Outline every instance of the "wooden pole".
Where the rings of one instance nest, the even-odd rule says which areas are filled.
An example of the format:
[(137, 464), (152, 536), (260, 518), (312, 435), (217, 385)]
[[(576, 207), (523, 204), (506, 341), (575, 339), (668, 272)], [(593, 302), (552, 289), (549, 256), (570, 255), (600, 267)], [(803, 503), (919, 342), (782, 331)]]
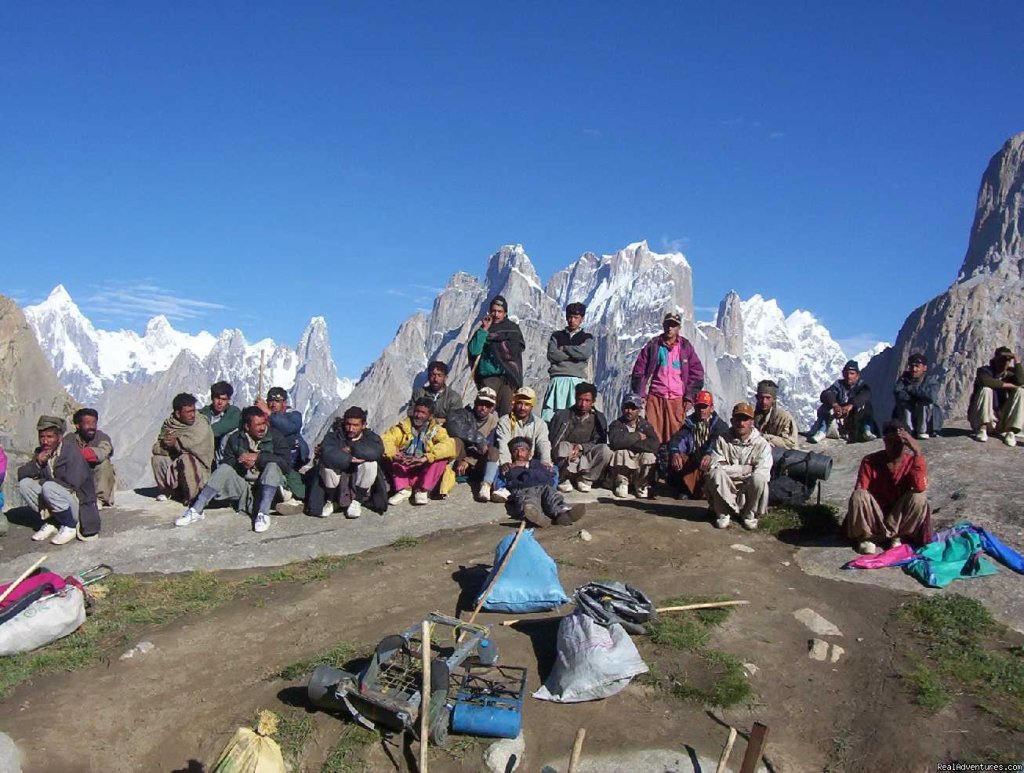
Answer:
[(34, 571), (43, 563), (46, 557), (45, 554), (36, 560), (33, 564), (8, 586), (0, 596), (0, 603), (2, 603), (14, 590), (19, 585)]
[(657, 613), (716, 608), (740, 605), (746, 605), (751, 602), (744, 600), (729, 601), (701, 603), (679, 606), (663, 607), (654, 609)]
[(509, 548), (503, 557), (500, 565), (489, 583), (481, 594), (480, 598), (467, 623), (473, 623), (481, 610), (494, 586), (508, 564), (515, 549), (525, 529), (527, 522), (522, 520), (517, 532)]
[(257, 399), (262, 398), (264, 393), (264, 365), (265, 351), (261, 348), (260, 355), (260, 361), (258, 377), (257, 396), (256, 394)]
[(582, 754), (582, 748), (586, 734), (586, 729), (581, 727), (576, 734), (568, 766), (567, 773), (576, 773), (577, 767)]
[(729, 732), (728, 739), (723, 749), (716, 769), (716, 773), (724, 773), (727, 769), (727, 764), (737, 737), (737, 731), (734, 727), (730, 727)]
[(428, 756), (430, 715), (431, 643), (431, 622), (423, 620), (421, 630), (422, 685), (421, 694), (422, 698), (420, 714), (419, 773), (428, 773)]
[(747, 748), (743, 760), (741, 764), (740, 773), (754, 773), (757, 769), (765, 747), (768, 730), (767, 726), (759, 722), (755, 722), (750, 733), (747, 744)]

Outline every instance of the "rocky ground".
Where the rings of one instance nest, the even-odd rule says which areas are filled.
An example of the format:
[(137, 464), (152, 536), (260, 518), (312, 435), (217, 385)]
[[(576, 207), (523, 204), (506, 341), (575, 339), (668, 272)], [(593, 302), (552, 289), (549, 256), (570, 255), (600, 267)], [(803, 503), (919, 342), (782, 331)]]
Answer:
[[(766, 760), (776, 770), (921, 770), (941, 759), (982, 759), (1024, 747), (1021, 735), (997, 724), (966, 694), (937, 713), (923, 711), (899, 675), (912, 667), (913, 649), (894, 613), (912, 599), (954, 591), (982, 599), (999, 620), (1024, 631), (1019, 577), (1002, 568), (996, 577), (958, 583), (947, 591), (926, 591), (896, 569), (849, 573), (838, 568), (854, 555), (836, 540), (807, 542), (799, 536), (714, 530), (699, 503), (615, 501), (601, 494), (582, 523), (592, 538), (585, 542), (575, 528), (538, 531), (539, 540), (556, 561), (566, 590), (595, 578), (620, 578), (641, 588), (657, 601), (682, 595), (746, 599), (712, 635), (709, 646), (743, 662), (751, 696), (730, 709), (709, 709), (673, 694), (667, 674), (709, 679), (703, 665), (637, 636), (641, 653), (659, 679), (639, 679), (617, 697), (591, 703), (561, 706), (528, 698), (524, 712), (524, 770), (564, 770), (576, 728), (588, 728), (584, 770), (689, 770), (695, 759), (714, 764), (730, 724), (745, 732), (758, 720), (771, 728)], [(40, 677), (15, 689), (4, 701), (0, 726), (22, 749), (25, 771), (204, 770), (239, 725), (247, 724), (260, 707), (310, 720), (312, 738), (297, 757), (297, 770), (320, 770), (335, 743), (352, 725), (337, 717), (304, 709), (305, 673), (287, 679), (276, 676), (285, 667), (345, 642), (358, 654), (432, 610), (450, 613), (465, 607), (497, 542), (513, 526), (498, 505), (475, 505), (462, 489), (447, 503), (397, 508), (382, 519), (371, 514), (356, 522), (298, 516), (276, 518), (268, 533), (255, 536), (242, 517), (221, 509), (193, 528), (171, 527), (178, 508), (124, 495), (117, 510), (105, 512), (104, 537), (94, 543), (47, 549), (49, 565), (68, 572), (103, 561), (122, 573), (230, 570), (279, 565), (316, 555), (354, 554), (351, 561), (324, 580), (269, 585), (212, 609), (144, 630), (145, 651), (70, 673)], [(1024, 547), (1017, 480), (1024, 448), (1009, 449), (994, 441), (981, 448), (955, 429), (949, 437), (926, 442), (936, 520), (942, 525), (965, 518), (993, 529), (1012, 546)], [(504, 662), (528, 666), (531, 692), (550, 667), (556, 622), (542, 621), (492, 629)], [(822, 490), (824, 501), (841, 502), (848, 495), (860, 455), (881, 445), (848, 446), (828, 442), (821, 449), (835, 456), (834, 474)], [(29, 564), (37, 548), (14, 512), (11, 531), (0, 543), (0, 577), (12, 575)], [(430, 767), (444, 771), (481, 769), (486, 744), (462, 740), (451, 753), (434, 752)], [(390, 770), (409, 767), (400, 747), (371, 742), (346, 769)], [(736, 770), (745, 748), (741, 737), (732, 761)], [(482, 622), (496, 625), (505, 615), (482, 615)], [(815, 614), (836, 628), (818, 627)]]

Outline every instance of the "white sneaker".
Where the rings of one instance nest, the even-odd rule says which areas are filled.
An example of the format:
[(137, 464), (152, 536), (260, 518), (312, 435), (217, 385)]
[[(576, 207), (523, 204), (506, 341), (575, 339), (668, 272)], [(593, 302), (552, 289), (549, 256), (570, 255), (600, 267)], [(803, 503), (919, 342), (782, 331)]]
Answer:
[(929, 433), (925, 432), (920, 432), (922, 433), (915, 433), (915, 437), (918, 439), (929, 439), (932, 437)]
[(745, 529), (753, 531), (757, 529), (758, 525), (758, 519), (755, 517), (747, 517), (742, 520), (742, 524)]
[(988, 435), (987, 428), (983, 426), (975, 434), (973, 438), (979, 442), (988, 442)]
[(268, 514), (258, 512), (254, 519), (253, 531), (257, 533), (262, 533), (268, 531), (270, 524), (270, 518)]
[(480, 485), (475, 498), (477, 502), (489, 502), (491, 499), (492, 491), (492, 487), (491, 483), (485, 482)]
[(47, 522), (42, 525), (38, 530), (34, 532), (31, 538), (34, 541), (40, 542), (47, 540), (58, 532), (58, 528), (54, 525)]
[(894, 548), (902, 546), (902, 539), (899, 537), (894, 537), (890, 543), (890, 548)]
[(1015, 433), (1011, 431), (1003, 433), (1003, 441), (1006, 446), (1013, 447), (1017, 444)]
[(99, 533), (86, 536), (82, 534), (81, 529), (80, 523), (76, 525), (76, 536), (78, 540), (85, 542), (89, 542), (97, 540), (99, 536)]
[(649, 498), (649, 486), (645, 486), (637, 488), (636, 493), (637, 498), (644, 499)]
[(616, 498), (626, 498), (628, 495), (628, 484), (624, 483), (620, 483), (615, 486), (613, 493)]
[(164, 502), (168, 501), (168, 498), (166, 494), (161, 493), (157, 495), (156, 500), (158, 502)]
[(397, 505), (401, 504), (410, 498), (412, 495), (411, 489), (407, 488), (396, 492), (388, 500), (389, 505)]
[(561, 480), (558, 485), (558, 491), (564, 493), (568, 493), (572, 491), (573, 487), (571, 481), (567, 480)]
[(727, 515), (721, 515), (716, 518), (715, 524), (716, 528), (725, 529), (729, 527), (731, 523), (731, 518)]
[(361, 515), (361, 503), (357, 500), (353, 499), (352, 501), (346, 509), (345, 513), (345, 517), (349, 519), (358, 519)]
[(808, 439), (810, 443), (816, 444), (821, 442), (826, 438), (826, 433), (824, 430), (820, 430), (815, 433)]
[(412, 504), (420, 506), (423, 505), (427, 505), (429, 501), (429, 496), (427, 491), (423, 490), (417, 490), (412, 495)]
[(864, 440), (867, 442), (873, 441), (877, 439), (877, 437), (870, 429), (866, 429), (863, 434)]
[(504, 503), (508, 501), (512, 493), (508, 489), (503, 487), (492, 492), (491, 497), (491, 501), (497, 503)]
[(881, 552), (878, 546), (874, 542), (867, 540), (859, 542), (856, 548), (858, 553), (866, 555), (874, 555)]
[(576, 487), (579, 492), (584, 493), (590, 492), (592, 488), (592, 482), (588, 480), (584, 479), (579, 479), (576, 484)]
[(54, 545), (64, 545), (76, 539), (77, 537), (76, 528), (65, 526), (61, 526), (57, 532), (57, 533), (50, 542)]
[(174, 525), (180, 527), (187, 526), (203, 519), (205, 513), (197, 512), (190, 506), (174, 523)]
[(330, 517), (334, 512), (334, 503), (331, 501), (326, 501), (318, 517), (325, 518)]

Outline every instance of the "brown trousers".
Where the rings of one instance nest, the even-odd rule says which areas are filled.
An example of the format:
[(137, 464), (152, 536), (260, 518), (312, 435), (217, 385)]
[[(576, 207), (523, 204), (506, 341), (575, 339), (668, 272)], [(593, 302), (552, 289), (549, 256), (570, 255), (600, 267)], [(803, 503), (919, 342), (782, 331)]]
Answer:
[(654, 429), (660, 444), (666, 444), (682, 425), (685, 419), (684, 398), (665, 398), (648, 394), (645, 405), (645, 417)]
[(682, 454), (683, 466), (681, 471), (669, 470), (668, 477), (668, 483), (678, 489), (682, 487), (686, 489), (694, 499), (705, 499), (704, 487), (706, 475), (700, 468), (700, 456)]
[(887, 514), (883, 512), (877, 500), (866, 489), (855, 489), (850, 499), (848, 511), (843, 527), (846, 536), (853, 541), (887, 541), (895, 537), (906, 538), (916, 544), (924, 544), (930, 534), (930, 510), (925, 493), (908, 492), (898, 499)]

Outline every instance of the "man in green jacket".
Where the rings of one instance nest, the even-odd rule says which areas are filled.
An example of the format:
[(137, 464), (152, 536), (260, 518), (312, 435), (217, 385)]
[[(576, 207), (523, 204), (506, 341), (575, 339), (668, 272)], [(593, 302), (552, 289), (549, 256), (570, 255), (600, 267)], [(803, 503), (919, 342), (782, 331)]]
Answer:
[(287, 488), (291, 466), (291, 451), (288, 443), (282, 435), (270, 427), (267, 417), (259, 407), (251, 406), (241, 411), (242, 427), (224, 438), (222, 464), (214, 471), (206, 485), (189, 508), (175, 521), (175, 526), (186, 526), (203, 519), (205, 507), (215, 498), (224, 498), (236, 502), (236, 509), (253, 517), (253, 530), (259, 534), (269, 529), (269, 514), (279, 488)]
[(470, 361), (474, 368), (474, 377), (477, 388), (489, 387), (495, 390), (498, 397), (498, 416), (506, 416), (511, 410), (513, 393), (523, 385), (523, 353), (525, 349), (525, 340), (519, 326), (508, 318), (507, 300), (498, 294), (491, 301), (488, 312), (468, 343), (468, 353)]
[(230, 403), (233, 393), (233, 388), (231, 384), (225, 381), (218, 381), (211, 386), (210, 393), (210, 404), (200, 409), (199, 413), (206, 417), (213, 431), (215, 447), (214, 468), (220, 463), (222, 454), (221, 449), (221, 444), (225, 435), (239, 427), (241, 420), (241, 410)]

